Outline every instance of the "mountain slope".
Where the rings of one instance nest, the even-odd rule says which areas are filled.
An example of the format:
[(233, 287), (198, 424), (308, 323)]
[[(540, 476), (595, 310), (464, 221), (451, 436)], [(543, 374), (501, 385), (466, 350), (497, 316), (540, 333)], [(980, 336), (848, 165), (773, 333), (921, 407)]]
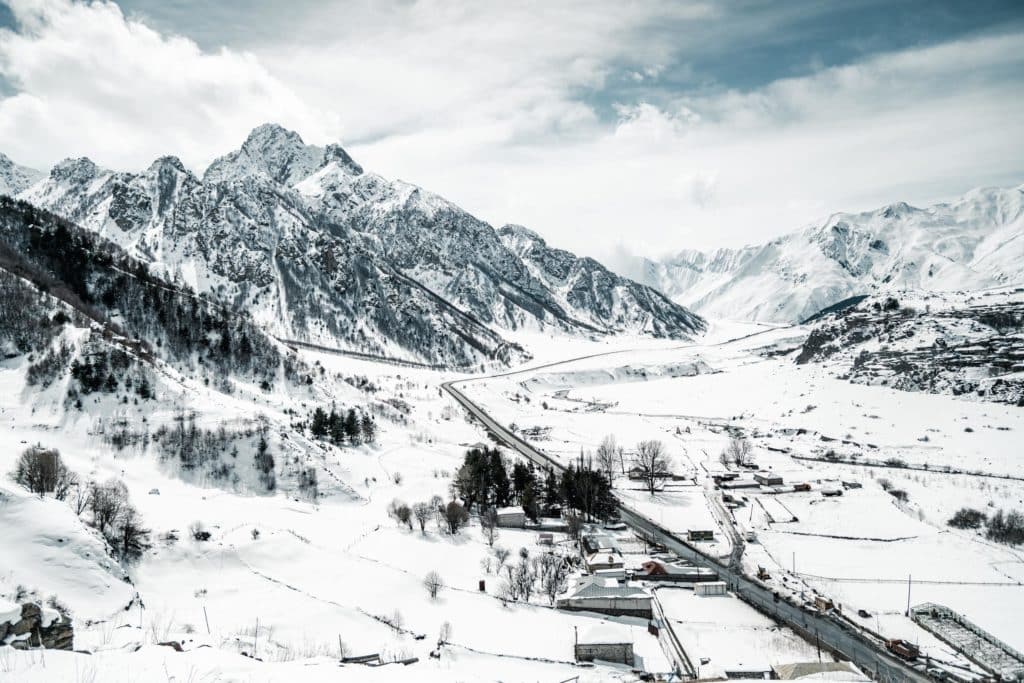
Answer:
[(251, 314), (265, 329), (282, 338), (296, 338), (329, 345), (341, 345), (365, 352), (426, 358), (431, 361), (463, 365), (503, 356), (509, 348), (500, 336), (402, 274), (351, 239), (343, 230), (324, 230), (316, 214), (296, 195), (262, 172), (236, 177), (224, 171), (225, 180), (210, 185), (195, 177), (174, 157), (163, 157), (139, 175), (102, 170), (86, 158), (58, 163), (47, 180), (22, 195), (28, 202), (49, 208), (122, 246), (160, 272)]
[(0, 195), (15, 195), (26, 189), (39, 180), (43, 178), (44, 174), (36, 170), (16, 164), (4, 154), (0, 153)]
[(671, 336), (674, 329), (688, 329), (695, 332), (704, 329), (705, 322), (685, 309), (669, 306), (670, 302), (660, 292), (648, 287), (643, 287), (610, 271), (593, 259), (577, 257), (570, 252), (549, 247), (539, 235), (521, 226), (506, 225), (498, 231), (503, 243), (526, 263), (532, 275), (542, 282), (566, 308), (591, 312), (591, 322), (608, 321), (624, 329), (631, 329), (660, 337)]
[(675, 300), (707, 316), (793, 323), (850, 296), (901, 289), (932, 291), (985, 288), (1024, 282), (1024, 186), (1010, 189), (977, 189), (954, 202), (921, 209), (902, 203), (859, 214), (837, 213), (821, 225), (784, 236), (763, 245), (709, 252), (685, 251), (666, 261), (646, 263), (645, 280)]
[(1024, 288), (1006, 288), (966, 294), (897, 292), (892, 295), (869, 297), (837, 312), (823, 315), (815, 324), (795, 360), (799, 364), (814, 362), (826, 364), (854, 383), (887, 386), (903, 390), (950, 394), (1024, 406)]
[(56, 212), (112, 240), (168, 275), (246, 311), (276, 336), (370, 353), (466, 366), (489, 360), (508, 362), (521, 353), (501, 337), (501, 329), (554, 327), (571, 333), (633, 332), (683, 338), (702, 329), (703, 321), (648, 288), (615, 276), (588, 259), (586, 269), (589, 294), (583, 295), (583, 277), (575, 278), (576, 295), (554, 291), (563, 286), (514, 253), (493, 228), (455, 205), (416, 186), (367, 173), (337, 144), (323, 148), (305, 144), (297, 134), (271, 124), (254, 129), (240, 149), (215, 160), (200, 179), (173, 157), (160, 158), (141, 174), (104, 171), (86, 158), (58, 163), (48, 178), (21, 194), (22, 199)]

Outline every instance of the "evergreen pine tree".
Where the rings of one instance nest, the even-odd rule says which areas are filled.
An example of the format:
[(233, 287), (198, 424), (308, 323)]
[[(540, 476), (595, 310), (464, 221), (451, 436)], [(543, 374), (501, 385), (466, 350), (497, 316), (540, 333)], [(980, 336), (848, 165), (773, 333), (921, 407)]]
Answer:
[(344, 423), (344, 432), (348, 442), (352, 445), (360, 445), (360, 424), (359, 419), (354, 408), (350, 408), (347, 412)]

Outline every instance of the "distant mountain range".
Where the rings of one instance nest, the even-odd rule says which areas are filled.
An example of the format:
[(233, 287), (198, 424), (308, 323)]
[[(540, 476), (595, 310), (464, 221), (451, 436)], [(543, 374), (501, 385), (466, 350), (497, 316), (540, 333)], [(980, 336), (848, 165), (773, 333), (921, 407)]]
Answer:
[(657, 288), (677, 302), (707, 317), (780, 322), (800, 322), (826, 307), (853, 296), (900, 290), (938, 291), (953, 290), (976, 290), (1024, 283), (1024, 186), (1007, 189), (976, 189), (954, 202), (919, 209), (900, 202), (867, 213), (837, 213), (823, 223), (760, 245), (706, 252), (687, 250), (662, 261), (645, 261), (642, 281)]
[(651, 288), (616, 275), (597, 262), (548, 247), (543, 240), (523, 228), (507, 226), (499, 231), (452, 203), (421, 188), (364, 171), (339, 145), (307, 146), (297, 134), (270, 123), (254, 129), (239, 149), (213, 161), (201, 178), (187, 170), (176, 157), (161, 157), (139, 174), (102, 169), (86, 157), (58, 163), (45, 177), (0, 158), (0, 190), (53, 212), (117, 244), (161, 274), (251, 314), (255, 321), (278, 337), (369, 353), (462, 366), (493, 360), (510, 362), (525, 352), (505, 338), (506, 331), (522, 329), (557, 330), (570, 334), (630, 333), (685, 339), (705, 328), (703, 319)]

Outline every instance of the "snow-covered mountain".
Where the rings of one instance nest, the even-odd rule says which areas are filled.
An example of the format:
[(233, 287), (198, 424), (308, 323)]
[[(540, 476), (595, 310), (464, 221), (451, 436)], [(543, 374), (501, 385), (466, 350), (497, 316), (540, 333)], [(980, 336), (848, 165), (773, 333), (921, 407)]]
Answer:
[(118, 243), (162, 272), (245, 310), (277, 336), (360, 351), (464, 366), (487, 360), (509, 361), (521, 352), (502, 338), (503, 330), (551, 327), (573, 333), (635, 332), (682, 339), (704, 328), (702, 320), (647, 287), (615, 276), (594, 262), (560, 252), (562, 258), (585, 264), (571, 280), (560, 279), (508, 247), (494, 229), (450, 202), (410, 184), (367, 173), (337, 144), (323, 148), (305, 144), (297, 134), (272, 124), (254, 129), (240, 149), (215, 160), (200, 179), (173, 157), (162, 157), (140, 174), (103, 170), (88, 159), (65, 160), (47, 178), (20, 194), (20, 198), (57, 213)]
[[(634, 282), (618, 276), (593, 259), (578, 257), (567, 251), (549, 247), (539, 235), (523, 226), (507, 225), (498, 230), (503, 243), (525, 262), (531, 274), (545, 285), (564, 308), (591, 311), (597, 320), (610, 321), (618, 327), (638, 329), (658, 336), (671, 336), (674, 329), (698, 329), (702, 324), (701, 320), (686, 309), (670, 307), (666, 297), (654, 289), (636, 286)], [(663, 311), (663, 315), (653, 315), (652, 311)]]
[(44, 174), (37, 170), (16, 164), (4, 154), (0, 153), (0, 195), (15, 195), (21, 192), (42, 178)]
[(819, 310), (851, 296), (902, 289), (929, 291), (987, 288), (1024, 282), (1024, 186), (1007, 189), (975, 189), (956, 201), (919, 209), (900, 202), (868, 213), (837, 213), (821, 224), (760, 245), (706, 252), (687, 250), (661, 262), (646, 262), (644, 280), (677, 301), (708, 317), (785, 322), (801, 321)]

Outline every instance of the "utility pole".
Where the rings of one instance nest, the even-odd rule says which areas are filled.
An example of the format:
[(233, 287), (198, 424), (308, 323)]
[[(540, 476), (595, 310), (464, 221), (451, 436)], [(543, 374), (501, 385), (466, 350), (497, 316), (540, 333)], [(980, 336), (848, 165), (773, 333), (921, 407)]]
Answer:
[(911, 587), (911, 581), (912, 579), (910, 574), (908, 574), (908, 582), (907, 603), (907, 607), (906, 611), (905, 616), (909, 617), (910, 615)]

